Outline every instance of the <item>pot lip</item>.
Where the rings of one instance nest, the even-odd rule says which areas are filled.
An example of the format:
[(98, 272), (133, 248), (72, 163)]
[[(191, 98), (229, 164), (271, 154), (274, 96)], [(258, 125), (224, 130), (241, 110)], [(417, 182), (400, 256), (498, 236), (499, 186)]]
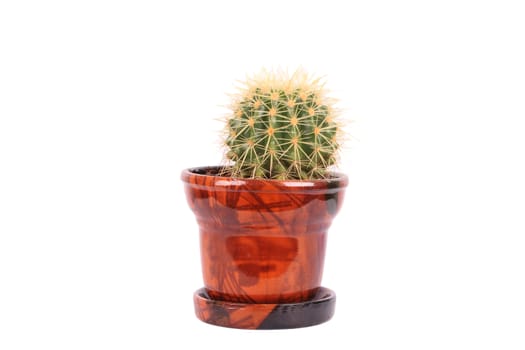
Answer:
[[(288, 180), (240, 178), (215, 175), (210, 173), (218, 170), (224, 166), (217, 165), (215, 166), (204, 166), (187, 168), (181, 171), (181, 179), (182, 181), (195, 187), (222, 189), (230, 191), (239, 191), (243, 190), (258, 191), (260, 188), (263, 192), (304, 191), (310, 192), (317, 190), (325, 192), (332, 190), (338, 191), (344, 188), (348, 185), (348, 177), (344, 173), (334, 172), (330, 172), (331, 177), (324, 179), (302, 180)], [(268, 186), (274, 187), (269, 191)]]

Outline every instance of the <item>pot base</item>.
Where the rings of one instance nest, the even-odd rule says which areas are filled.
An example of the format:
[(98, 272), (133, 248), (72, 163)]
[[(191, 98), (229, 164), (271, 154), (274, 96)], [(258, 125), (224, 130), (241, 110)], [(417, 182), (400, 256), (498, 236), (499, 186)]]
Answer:
[(311, 300), (297, 303), (270, 304), (241, 303), (215, 300), (211, 299), (204, 288), (197, 290), (194, 294), (194, 303), (196, 316), (202, 321), (210, 324), (224, 327), (244, 329), (282, 329), (306, 327), (323, 323), (331, 319), (334, 313), (336, 297), (335, 293), (329, 289), (321, 287), (317, 293)]

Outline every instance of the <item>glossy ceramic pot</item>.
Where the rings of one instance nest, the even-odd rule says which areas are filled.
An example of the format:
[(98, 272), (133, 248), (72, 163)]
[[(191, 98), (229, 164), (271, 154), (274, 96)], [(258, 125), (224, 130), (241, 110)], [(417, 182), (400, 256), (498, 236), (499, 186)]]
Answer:
[(290, 181), (230, 178), (217, 175), (219, 167), (202, 167), (183, 170), (181, 177), (185, 185), (185, 191), (188, 203), (195, 215), (200, 229), (200, 241), (203, 277), (205, 286), (204, 292), (213, 300), (246, 304), (295, 303), (311, 300), (320, 290), (324, 261), (327, 233), (333, 219), (341, 207), (348, 180), (345, 175), (337, 173), (326, 179), (307, 181)]

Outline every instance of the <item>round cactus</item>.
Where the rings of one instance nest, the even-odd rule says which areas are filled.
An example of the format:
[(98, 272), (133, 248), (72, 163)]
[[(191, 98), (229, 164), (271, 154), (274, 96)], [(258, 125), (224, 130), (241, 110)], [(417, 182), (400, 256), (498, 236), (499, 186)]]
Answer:
[(313, 79), (300, 69), (291, 74), (281, 71), (264, 71), (247, 79), (234, 99), (231, 108), (232, 112), (227, 119), (227, 131), (225, 141), (227, 149), (226, 157), (234, 164), (225, 168), (225, 173), (233, 177), (279, 179), (314, 179), (325, 178), (328, 174), (328, 168), (335, 164), (337, 151), (339, 147), (339, 125), (336, 119), (337, 114), (333, 106), (334, 100), (327, 97), (320, 79)]

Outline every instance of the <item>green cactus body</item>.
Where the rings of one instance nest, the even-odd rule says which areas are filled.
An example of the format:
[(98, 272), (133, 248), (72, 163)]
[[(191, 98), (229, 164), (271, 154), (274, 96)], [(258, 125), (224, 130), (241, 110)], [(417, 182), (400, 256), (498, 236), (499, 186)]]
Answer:
[(230, 176), (244, 178), (291, 179), (319, 179), (327, 176), (329, 167), (335, 164), (337, 151), (339, 147), (338, 137), (339, 129), (331, 99), (325, 97), (323, 89), (318, 80), (313, 81), (301, 70), (290, 76), (283, 73), (265, 72), (247, 82), (246, 87), (232, 105), (232, 114), (227, 121), (227, 136), (225, 142), (228, 149), (227, 158), (233, 162), (233, 166), (227, 168)]

